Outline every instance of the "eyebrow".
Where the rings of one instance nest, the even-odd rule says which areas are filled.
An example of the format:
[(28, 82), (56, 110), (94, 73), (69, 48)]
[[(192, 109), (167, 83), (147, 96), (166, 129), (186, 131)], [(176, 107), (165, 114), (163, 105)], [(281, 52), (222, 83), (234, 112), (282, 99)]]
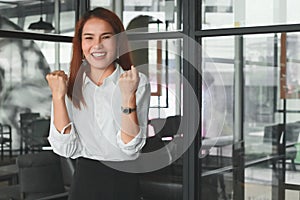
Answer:
[[(96, 34), (90, 33), (83, 33), (83, 36), (92, 36)], [(104, 32), (106, 33), (102, 33), (101, 36), (104, 35), (108, 35), (109, 34), (113, 35), (113, 33), (111, 32)]]

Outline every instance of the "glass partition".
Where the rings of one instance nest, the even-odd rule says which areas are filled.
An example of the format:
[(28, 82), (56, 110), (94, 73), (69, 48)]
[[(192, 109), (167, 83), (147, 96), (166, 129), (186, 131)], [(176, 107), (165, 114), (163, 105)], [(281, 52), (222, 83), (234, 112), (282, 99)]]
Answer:
[[(48, 0), (43, 1), (22, 1), (6, 2), (4, 1), (0, 3), (0, 18), (2, 22), (0, 26), (0, 30), (22, 30), (31, 32), (42, 33), (53, 33), (70, 36), (73, 36), (75, 25), (75, 10), (76, 2), (72, 0), (56, 1)], [(57, 30), (33, 30), (29, 29), (30, 24), (41, 21), (40, 20), (41, 17), (44, 22), (50, 23)], [(56, 26), (58, 26), (55, 21), (56, 16), (54, 11), (56, 2), (58, 2), (59, 12), (58, 21), (59, 25), (58, 29)]]
[(124, 25), (126, 29), (137, 29), (141, 32), (154, 32), (173, 31), (182, 29), (181, 24), (181, 13), (180, 15), (181, 4), (179, 0), (145, 0), (141, 1), (133, 0), (125, 0), (121, 1), (111, 0), (90, 0), (90, 7), (93, 8), (99, 6), (107, 8), (112, 10), (116, 12), (122, 20)]
[(20, 118), (19, 114), (23, 112), (36, 112), (40, 113), (41, 117), (50, 117), (51, 93), (45, 78), (46, 74), (59, 68), (64, 70), (68, 73), (71, 51), (71, 43), (61, 43), (59, 50), (62, 60), (57, 66), (55, 63), (55, 43), (51, 42), (27, 40), (3, 38), (0, 38), (1, 45), (0, 50), (0, 81), (0, 122), (12, 125), (12, 133), (13, 149), (19, 149), (20, 129)]
[(299, 23), (300, 17), (296, 9), (300, 6), (300, 2), (296, 0), (283, 1), (279, 0), (267, 0), (263, 1), (255, 0), (203, 0), (202, 9), (202, 25), (203, 29), (220, 28), (246, 27), (253, 26), (275, 25), (284, 24), (294, 24)]
[[(244, 171), (245, 184), (243, 185), (244, 191), (244, 199), (280, 199), (285, 190), (286, 199), (297, 197), (297, 193), (292, 191), (299, 185), (297, 167), (299, 152), (298, 140), (300, 131), (299, 119), (298, 60), (297, 47), (299, 33), (284, 34), (275, 34), (251, 35), (243, 36), (243, 44), (238, 46), (234, 37), (223, 37), (203, 38), (203, 82), (204, 86), (202, 90), (203, 96), (202, 148), (209, 147), (211, 151), (202, 158), (202, 178), (201, 183), (202, 195), (207, 196), (205, 192), (210, 191), (211, 195), (219, 194), (210, 198), (219, 200), (225, 192), (227, 198), (232, 198), (235, 189), (232, 171)], [(234, 96), (239, 94), (235, 93), (234, 83), (236, 68), (241, 61), (243, 65), (243, 97), (244, 116), (243, 128), (244, 156), (245, 161), (244, 168), (234, 168), (237, 157), (232, 157), (234, 148), (232, 141), (227, 144), (224, 136), (229, 135), (233, 136), (234, 126)], [(224, 124), (218, 117), (218, 113), (214, 101), (219, 106), (225, 104)], [(226, 103), (220, 96), (220, 91), (216, 92), (219, 86), (224, 87), (226, 95)], [(212, 137), (218, 137), (211, 146), (206, 146)], [(242, 53), (244, 59), (239, 61), (236, 52)], [(222, 77), (221, 82), (216, 79), (216, 71)], [(217, 127), (222, 124), (221, 130), (216, 133)], [(216, 120), (210, 124), (210, 118)], [(209, 187), (205, 186), (210, 183)]]
[(183, 198), (183, 176), (182, 172), (183, 164), (183, 152), (187, 147), (183, 147), (183, 139), (186, 133), (181, 130), (182, 122), (182, 86), (183, 82), (182, 71), (182, 39), (163, 39), (161, 40), (134, 40), (130, 41), (130, 47), (132, 51), (133, 62), (137, 69), (148, 76), (151, 88), (151, 94), (149, 114), (148, 136), (146, 144), (142, 151), (141, 158), (146, 154), (148, 160), (144, 162), (149, 162), (145, 168), (150, 171), (142, 171), (140, 180), (142, 192), (141, 194), (144, 199), (170, 199), (179, 200)]
[[(233, 177), (232, 172), (232, 166), (233, 160), (232, 155), (233, 133), (233, 117), (234, 79), (234, 37), (216, 37), (212, 38), (203, 38), (202, 43), (202, 52), (203, 60), (202, 65), (203, 69), (202, 78), (202, 145), (198, 156), (201, 162), (201, 188), (200, 199), (227, 199), (232, 197), (233, 186), (232, 181)], [(224, 170), (229, 167), (230, 170)]]
[[(300, 41), (300, 35), (297, 31), (297, 33), (290, 33), (286, 34), (286, 51), (284, 51), (286, 54), (286, 69), (281, 70), (280, 74), (281, 80), (284, 79), (283, 86), (281, 86), (281, 92), (285, 92), (285, 106), (282, 102), (281, 107), (287, 113), (285, 114), (286, 120), (286, 157), (287, 155), (286, 175), (285, 177), (286, 183), (293, 185), (300, 185), (298, 168), (299, 170), (300, 156), (299, 152), (300, 150), (299, 140), (300, 126), (300, 109), (299, 105), (300, 101), (299, 82), (299, 61), (300, 59), (298, 51), (298, 45)], [(298, 197), (292, 190), (287, 190), (286, 193), (290, 192)]]

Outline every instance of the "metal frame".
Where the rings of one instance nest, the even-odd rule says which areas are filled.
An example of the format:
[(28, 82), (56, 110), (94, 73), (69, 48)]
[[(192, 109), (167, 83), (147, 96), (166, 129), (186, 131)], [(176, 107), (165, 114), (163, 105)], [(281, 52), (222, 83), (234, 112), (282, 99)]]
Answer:
[[(201, 192), (200, 184), (201, 185), (199, 166), (202, 166), (199, 164), (198, 153), (200, 148), (201, 136), (200, 138), (201, 123), (199, 130), (192, 130), (191, 127), (195, 127), (199, 122), (195, 121), (192, 117), (190, 119), (190, 113), (194, 113), (195, 103), (191, 101), (192, 95), (187, 92), (184, 84), (183, 93), (183, 120), (184, 130), (187, 130), (186, 136), (183, 140), (188, 140), (192, 139), (189, 133), (193, 133), (197, 131), (196, 137), (184, 155), (183, 160), (183, 200), (195, 200), (199, 199)], [(201, 84), (202, 80), (200, 75), (194, 67), (196, 66), (200, 68), (201, 62), (198, 60), (200, 52), (192, 46), (190, 45), (188, 40), (185, 37), (183, 40), (183, 49), (184, 57), (195, 62), (195, 66), (193, 66), (184, 59), (183, 66), (183, 75), (188, 81), (190, 83), (196, 94), (198, 99), (198, 103), (201, 102), (202, 89)], [(199, 13), (201, 16), (201, 8), (202, 0), (199, 1), (182, 1), (183, 23), (183, 33), (190, 38), (196, 40), (195, 29), (200, 28), (198, 23), (200, 18)], [(199, 105), (199, 106), (201, 110), (201, 105)], [(200, 120), (201, 122), (201, 114), (200, 116)], [(201, 55), (200, 58), (201, 61)]]

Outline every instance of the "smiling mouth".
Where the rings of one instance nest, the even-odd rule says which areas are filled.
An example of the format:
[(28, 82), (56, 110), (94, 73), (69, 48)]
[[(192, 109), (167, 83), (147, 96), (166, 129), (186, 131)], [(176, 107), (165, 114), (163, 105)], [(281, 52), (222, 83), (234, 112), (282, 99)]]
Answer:
[(90, 54), (92, 55), (92, 56), (97, 58), (105, 56), (107, 54), (104, 52), (95, 52)]

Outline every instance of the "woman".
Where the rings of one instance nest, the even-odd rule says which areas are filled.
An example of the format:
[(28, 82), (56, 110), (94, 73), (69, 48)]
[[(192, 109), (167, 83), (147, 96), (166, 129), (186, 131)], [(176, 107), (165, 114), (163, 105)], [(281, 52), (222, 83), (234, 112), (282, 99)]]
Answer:
[(146, 77), (137, 71), (132, 65), (128, 51), (128, 44), (121, 21), (113, 12), (103, 8), (97, 8), (87, 12), (77, 24), (73, 44), (73, 53), (70, 68), (70, 74), (69, 79), (63, 71), (55, 71), (47, 75), (47, 80), (52, 93), (52, 113), (49, 140), (54, 152), (65, 157), (78, 158), (77, 164), (69, 197), (70, 200), (83, 199), (102, 199), (107, 200), (138, 199), (138, 180), (136, 174), (123, 172), (109, 167), (103, 163), (108, 162), (121, 163), (133, 161), (139, 156), (139, 152), (145, 143), (147, 120), (150, 97), (150, 88)]

